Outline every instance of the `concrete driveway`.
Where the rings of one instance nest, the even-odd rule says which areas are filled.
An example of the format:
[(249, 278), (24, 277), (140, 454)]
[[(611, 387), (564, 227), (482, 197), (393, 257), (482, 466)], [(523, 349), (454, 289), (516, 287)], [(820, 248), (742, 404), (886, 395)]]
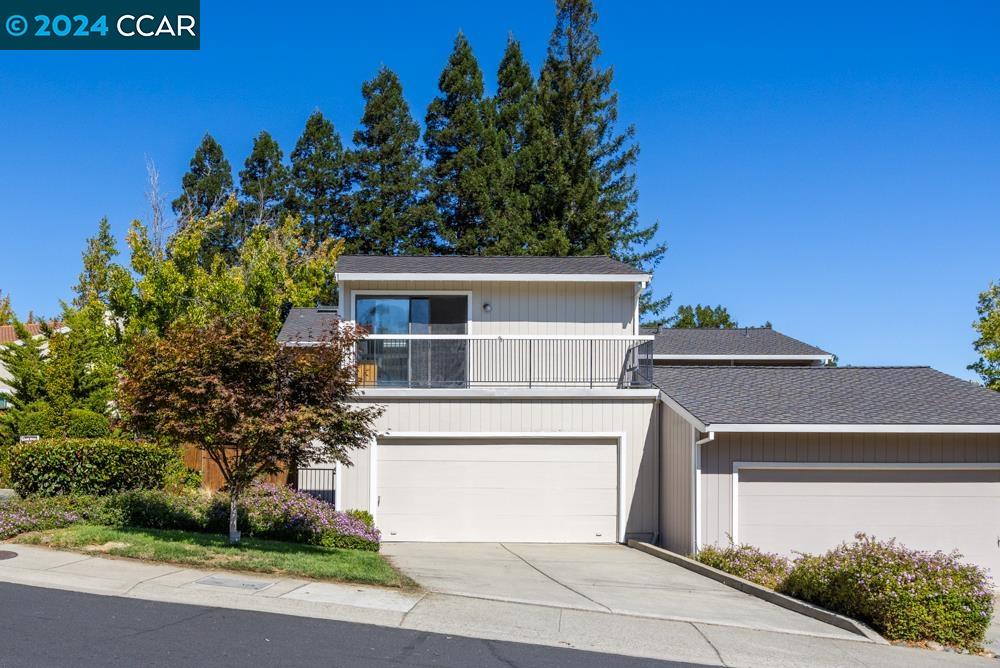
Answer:
[(395, 565), (425, 588), (433, 592), (468, 597), (660, 619), (684, 621), (815, 636), (859, 640), (857, 635), (765, 602), (682, 568), (622, 545), (577, 545), (466, 543), (384, 543), (381, 550)]

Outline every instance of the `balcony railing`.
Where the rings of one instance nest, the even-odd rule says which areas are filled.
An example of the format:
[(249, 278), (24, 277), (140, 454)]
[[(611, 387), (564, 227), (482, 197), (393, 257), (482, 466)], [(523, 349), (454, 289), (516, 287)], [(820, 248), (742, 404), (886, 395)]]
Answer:
[(629, 388), (650, 386), (652, 374), (652, 337), (552, 337), (441, 335), (372, 335), (357, 343), (356, 357), (358, 384), (364, 387), (406, 388), (549, 387)]

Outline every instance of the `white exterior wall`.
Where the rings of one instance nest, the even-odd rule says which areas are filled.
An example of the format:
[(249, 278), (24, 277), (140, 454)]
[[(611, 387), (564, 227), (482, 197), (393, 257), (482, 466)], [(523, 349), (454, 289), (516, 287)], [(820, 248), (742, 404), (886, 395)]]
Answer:
[[(385, 406), (385, 411), (378, 424), (379, 433), (471, 433), (533, 434), (542, 436), (556, 432), (605, 434), (620, 433), (624, 435), (626, 462), (623, 519), (627, 536), (648, 539), (658, 530), (658, 413), (656, 399), (651, 396), (627, 397), (623, 392), (621, 397), (512, 398), (498, 397), (466, 398), (373, 398), (367, 401)], [(343, 467), (340, 482), (340, 501), (343, 508), (371, 509), (371, 448), (353, 453), (353, 466)]]
[(688, 554), (694, 551), (694, 496), (695, 478), (694, 445), (697, 435), (695, 429), (675, 411), (662, 402), (659, 407), (661, 415), (659, 427), (660, 433), (660, 463), (659, 470), (661, 483), (659, 516), (660, 544), (667, 549), (682, 554)]
[[(401, 281), (342, 281), (340, 285), (342, 292), (341, 317), (353, 321), (353, 293), (358, 290), (417, 295), (425, 291), (464, 292), (469, 293), (470, 320), (468, 333), (474, 335), (563, 335), (572, 336), (595, 335), (634, 335), (638, 333), (635, 322), (636, 284), (627, 282), (459, 282), (405, 280)], [(483, 305), (489, 303), (491, 312), (484, 311)]]

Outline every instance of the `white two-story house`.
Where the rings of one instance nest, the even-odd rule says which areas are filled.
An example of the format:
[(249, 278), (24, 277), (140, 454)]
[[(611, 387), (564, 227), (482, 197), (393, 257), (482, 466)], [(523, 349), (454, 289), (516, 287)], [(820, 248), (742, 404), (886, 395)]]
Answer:
[[(360, 325), (368, 334), (356, 349), (360, 400), (385, 406), (376, 441), (328, 474), (337, 507), (370, 509), (386, 541), (621, 542), (631, 538), (651, 541), (682, 553), (733, 539), (780, 552), (823, 550), (863, 530), (925, 549), (956, 549), (1000, 573), (1000, 395), (925, 367), (835, 367), (830, 353), (770, 330), (699, 330), (650, 332), (639, 327), (637, 304), (650, 276), (608, 257), (341, 257), (338, 264), (338, 309), (294, 309), (279, 336), (286, 343), (314, 340), (330, 329), (334, 318)], [(308, 489), (316, 470), (300, 472), (300, 488)]]

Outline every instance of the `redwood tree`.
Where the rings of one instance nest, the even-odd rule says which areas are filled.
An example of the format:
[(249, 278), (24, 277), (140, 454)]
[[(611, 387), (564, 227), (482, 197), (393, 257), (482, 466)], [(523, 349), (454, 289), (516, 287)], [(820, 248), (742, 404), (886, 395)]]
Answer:
[(367, 446), (375, 436), (374, 422), (382, 412), (380, 407), (350, 403), (355, 396), (354, 369), (351, 361), (357, 333), (349, 328), (335, 328), (319, 345), (281, 346), (256, 319), (218, 318), (204, 324), (185, 319), (176, 321), (162, 337), (151, 334), (139, 336), (125, 358), (119, 403), (127, 423), (138, 433), (177, 444), (196, 444), (218, 465), (230, 494), (230, 543), (238, 543), (237, 510), (239, 498), (258, 477), (312, 462), (349, 464), (349, 451)]

